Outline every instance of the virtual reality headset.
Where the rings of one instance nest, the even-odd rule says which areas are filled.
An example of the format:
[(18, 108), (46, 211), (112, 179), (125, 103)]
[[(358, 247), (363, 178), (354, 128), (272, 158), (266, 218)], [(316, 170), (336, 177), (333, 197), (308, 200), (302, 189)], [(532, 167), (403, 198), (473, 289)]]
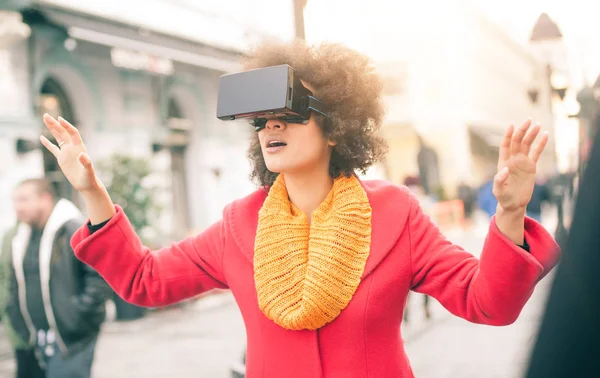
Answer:
[(284, 64), (239, 73), (227, 74), (220, 77), (217, 105), (217, 117), (222, 120), (249, 119), (257, 131), (264, 129), (267, 119), (280, 119), (292, 123), (307, 123), (311, 115), (311, 110), (327, 117), (328, 108), (324, 103), (314, 97), (311, 91), (304, 86), (290, 65)]

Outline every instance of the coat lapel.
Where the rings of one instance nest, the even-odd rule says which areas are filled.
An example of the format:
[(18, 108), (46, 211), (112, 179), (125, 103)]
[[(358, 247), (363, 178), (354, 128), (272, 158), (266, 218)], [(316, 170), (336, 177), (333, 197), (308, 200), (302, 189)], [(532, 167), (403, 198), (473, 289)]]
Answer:
[(367, 260), (363, 275), (363, 279), (371, 273), (389, 253), (398, 241), (405, 227), (408, 218), (410, 202), (408, 194), (405, 189), (380, 180), (374, 180), (361, 182), (367, 194), (372, 210), (372, 230), (370, 256)]
[(254, 245), (258, 221), (258, 214), (268, 194), (267, 190), (262, 188), (241, 199), (235, 201), (230, 204), (228, 209), (224, 210), (224, 222), (228, 224), (233, 238), (242, 254), (253, 264), (254, 254)]
[[(410, 202), (408, 191), (402, 187), (396, 186), (384, 181), (362, 181), (361, 183), (369, 199), (372, 210), (372, 232), (370, 254), (365, 267), (363, 278), (369, 275), (387, 255), (397, 242), (405, 227), (408, 218)], [(254, 244), (258, 222), (258, 213), (267, 196), (268, 192), (262, 188), (246, 197), (231, 203), (226, 211), (224, 220), (229, 226), (232, 236), (241, 252), (251, 264), (253, 264), (254, 252)]]

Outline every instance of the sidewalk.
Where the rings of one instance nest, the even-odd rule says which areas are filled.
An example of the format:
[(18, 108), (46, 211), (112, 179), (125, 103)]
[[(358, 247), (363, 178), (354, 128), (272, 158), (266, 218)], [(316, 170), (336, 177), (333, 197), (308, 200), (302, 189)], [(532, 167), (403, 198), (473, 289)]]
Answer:
[[(92, 378), (169, 378), (173, 377), (182, 378), (230, 378), (229, 367), (241, 357), (245, 344), (245, 328), (234, 299), (230, 292), (224, 292), (206, 296), (200, 300), (178, 307), (149, 312), (143, 319), (126, 322), (117, 322), (107, 321), (104, 325), (95, 353)], [(10, 347), (1, 328), (0, 331), (0, 358), (0, 378), (14, 378), (15, 365)]]

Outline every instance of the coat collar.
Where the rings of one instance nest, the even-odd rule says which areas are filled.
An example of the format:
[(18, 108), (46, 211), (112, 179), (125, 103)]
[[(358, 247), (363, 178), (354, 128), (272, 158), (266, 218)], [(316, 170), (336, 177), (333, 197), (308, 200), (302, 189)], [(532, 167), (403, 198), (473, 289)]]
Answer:
[[(71, 202), (65, 199), (60, 199), (54, 207), (49, 218), (44, 227), (41, 242), (40, 240), (41, 245), (52, 244), (56, 232), (67, 222), (73, 219), (83, 218), (82, 214), (76, 206)], [(22, 260), (24, 255), (27, 244), (32, 231), (30, 226), (24, 223), (20, 223), (17, 227), (15, 236), (13, 240), (13, 257), (18, 261)]]
[[(363, 278), (369, 275), (387, 255), (398, 240), (407, 222), (410, 205), (410, 196), (406, 188), (397, 186), (385, 181), (377, 180), (360, 181), (369, 199), (372, 210), (372, 230), (370, 254), (365, 267)], [(267, 190), (261, 188), (248, 196), (230, 204), (225, 211), (224, 221), (229, 227), (234, 240), (243, 255), (253, 264), (254, 244), (258, 222), (258, 214), (261, 207), (268, 194)]]

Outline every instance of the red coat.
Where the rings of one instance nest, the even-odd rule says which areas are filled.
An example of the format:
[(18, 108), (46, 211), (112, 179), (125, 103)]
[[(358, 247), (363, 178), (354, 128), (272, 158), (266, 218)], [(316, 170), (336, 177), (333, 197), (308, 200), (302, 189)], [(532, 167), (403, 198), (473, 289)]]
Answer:
[(267, 318), (259, 309), (253, 276), (253, 248), (259, 210), (267, 195), (262, 189), (227, 206), (223, 213), (223, 219), (198, 235), (153, 252), (142, 246), (121, 209), (117, 207), (117, 214), (100, 230), (90, 236), (87, 227), (82, 227), (73, 237), (72, 244), (76, 254), (81, 260), (95, 268), (125, 300), (144, 306), (161, 306), (182, 300), (213, 288), (230, 288), (241, 310), (247, 331), (247, 378), (320, 378), (340, 377), (349, 378), (393, 378), (413, 376), (403, 345), (400, 324), (409, 289), (433, 296), (452, 313), (473, 322), (492, 325), (508, 325), (515, 321), (538, 281), (552, 269), (558, 258), (558, 245), (543, 227), (528, 217), (525, 221), (525, 236), (530, 248), (529, 254), (502, 235), (492, 219), (480, 261), (447, 240), (421, 210), (416, 199), (406, 189), (380, 181), (364, 181), (364, 186), (372, 207), (372, 244), (362, 280), (349, 304), (334, 321), (315, 331), (292, 331), (282, 328)]

